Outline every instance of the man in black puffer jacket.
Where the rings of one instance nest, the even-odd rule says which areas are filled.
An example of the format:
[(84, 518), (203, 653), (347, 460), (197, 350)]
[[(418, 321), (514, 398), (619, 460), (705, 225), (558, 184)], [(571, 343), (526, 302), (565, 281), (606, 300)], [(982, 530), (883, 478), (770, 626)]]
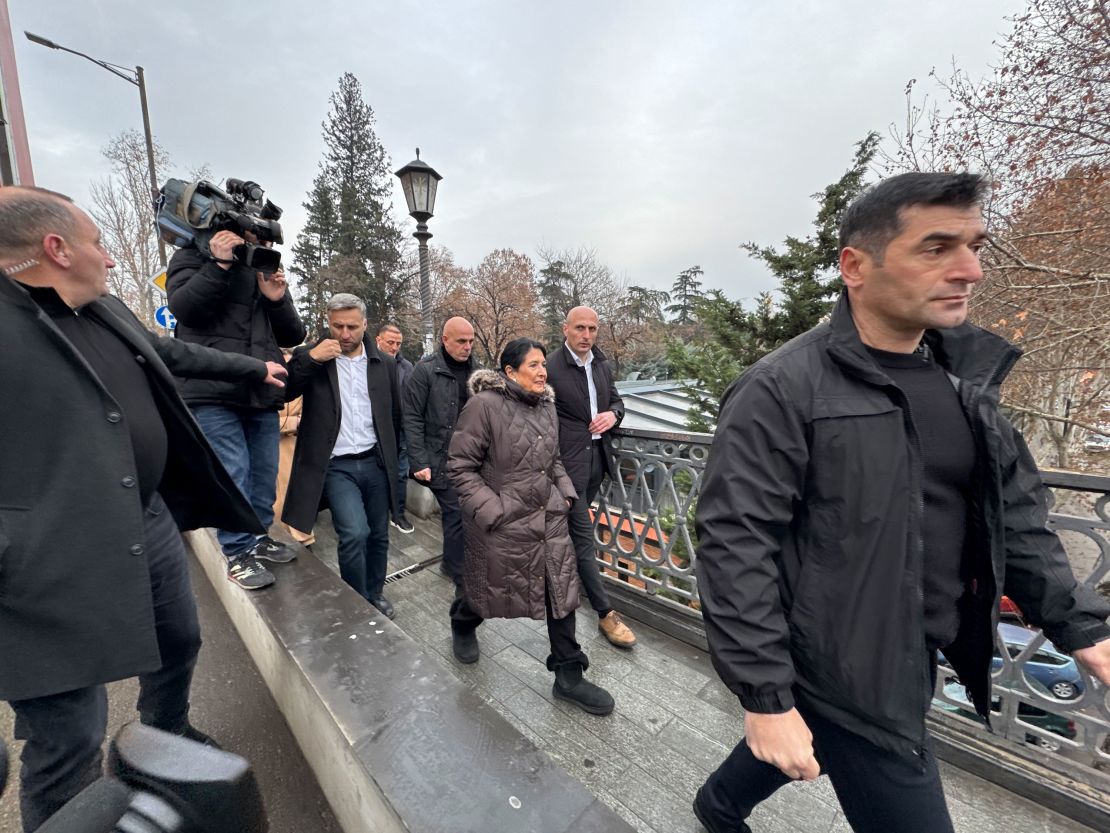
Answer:
[(749, 367), (725, 394), (697, 509), (699, 588), (714, 667), (745, 708), (745, 738), (696, 795), (694, 812), (710, 831), (748, 831), (744, 820), (756, 805), (788, 781), (828, 774), (855, 833), (951, 833), (952, 827), (924, 722), (933, 692), (938, 648), (943, 650), (981, 715), (989, 715), (992, 652), (1001, 594), (1008, 594), (1057, 647), (1071, 653), (1105, 684), (1110, 684), (1109, 606), (1074, 578), (1061, 543), (1047, 525), (1047, 495), (1025, 442), (999, 411), (999, 387), (1021, 352), (993, 333), (966, 323), (970, 290), (983, 276), (978, 254), (987, 241), (980, 208), (986, 184), (977, 175), (910, 173), (885, 180), (848, 207), (840, 231), (840, 270), (845, 289), (831, 318)]
[[(259, 273), (233, 261), (233, 248), (245, 240), (230, 231), (220, 231), (210, 240), (211, 257), (191, 245), (175, 252), (167, 271), (168, 306), (177, 320), (176, 337), (184, 341), (268, 361), (283, 362), (280, 347), (293, 347), (304, 341), (306, 331), (296, 311), (282, 271), (271, 274)], [(254, 509), (264, 529), (268, 529), (273, 520), (280, 437), (278, 412), (283, 404), (283, 392), (260, 384), (243, 385), (217, 381), (188, 379), (179, 381), (180, 392), (224, 465)], [(280, 563), (293, 559), (293, 551), (266, 535), (259, 537), (246, 533), (218, 530), (217, 536), (228, 563), (228, 578), (247, 590), (272, 585), (274, 577), (257, 559)]]

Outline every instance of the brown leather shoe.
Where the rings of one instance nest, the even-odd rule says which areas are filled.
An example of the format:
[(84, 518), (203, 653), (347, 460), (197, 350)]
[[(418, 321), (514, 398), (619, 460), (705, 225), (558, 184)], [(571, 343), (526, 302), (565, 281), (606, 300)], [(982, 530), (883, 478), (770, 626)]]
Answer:
[(598, 624), (599, 630), (611, 644), (623, 648), (630, 648), (636, 644), (636, 637), (617, 612), (613, 609), (606, 617), (600, 618)]

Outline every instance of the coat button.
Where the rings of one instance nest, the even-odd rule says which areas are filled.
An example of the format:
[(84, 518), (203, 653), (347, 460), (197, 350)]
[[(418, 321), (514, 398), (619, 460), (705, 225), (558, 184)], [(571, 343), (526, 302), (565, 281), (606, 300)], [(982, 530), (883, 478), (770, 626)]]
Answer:
[(111, 411), (106, 414), (107, 420), (111, 423), (117, 423), (121, 421), (121, 414), (115, 411)]
[(138, 364), (146, 364), (147, 360), (141, 355), (136, 354), (135, 358)]
[(137, 481), (134, 477), (129, 475), (124, 477), (121, 481), (121, 485), (126, 488), (131, 488), (135, 486)]
[(130, 548), (130, 552), (132, 555), (139, 556), (143, 554), (144, 550), (143, 546), (135, 544)]

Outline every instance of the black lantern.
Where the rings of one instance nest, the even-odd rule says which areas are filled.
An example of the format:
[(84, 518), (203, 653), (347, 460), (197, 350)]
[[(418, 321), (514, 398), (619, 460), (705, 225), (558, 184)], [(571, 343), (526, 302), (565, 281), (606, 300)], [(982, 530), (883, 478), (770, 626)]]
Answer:
[(417, 148), (417, 158), (396, 172), (396, 175), (401, 181), (410, 215), (420, 223), (426, 223), (433, 215), (438, 182), (442, 177), (430, 166), (419, 158), (419, 148)]

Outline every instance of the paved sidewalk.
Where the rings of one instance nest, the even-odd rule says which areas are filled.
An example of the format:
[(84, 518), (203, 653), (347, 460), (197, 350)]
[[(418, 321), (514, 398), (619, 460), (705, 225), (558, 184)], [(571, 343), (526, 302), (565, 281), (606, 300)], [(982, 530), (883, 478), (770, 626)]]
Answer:
[[(590, 660), (589, 678), (609, 689), (616, 699), (616, 712), (608, 717), (593, 717), (551, 696), (552, 676), (543, 665), (548, 649), (545, 623), (528, 620), (489, 620), (478, 630), (482, 656), (476, 665), (462, 665), (453, 659), (447, 612), (452, 595), (451, 583), (432, 567), (386, 585), (385, 594), (395, 604), (397, 624), (438, 658), (523, 733), (641, 833), (702, 833), (689, 807), (695, 791), (741, 737), (742, 723), (738, 701), (719, 681), (705, 653), (640, 624), (633, 623), (639, 642), (630, 652), (611, 647), (598, 633), (594, 612), (580, 610), (577, 617), (578, 638)], [(1034, 804), (1009, 791), (941, 762), (941, 772), (957, 833), (1091, 833), (1090, 829)], [(788, 785), (761, 806), (749, 821), (756, 833), (850, 833), (827, 777), (812, 783)], [(417, 532), (406, 536), (391, 528), (390, 572), (439, 554), (439, 525), (415, 520)], [(323, 513), (314, 552), (336, 570), (334, 536)]]

